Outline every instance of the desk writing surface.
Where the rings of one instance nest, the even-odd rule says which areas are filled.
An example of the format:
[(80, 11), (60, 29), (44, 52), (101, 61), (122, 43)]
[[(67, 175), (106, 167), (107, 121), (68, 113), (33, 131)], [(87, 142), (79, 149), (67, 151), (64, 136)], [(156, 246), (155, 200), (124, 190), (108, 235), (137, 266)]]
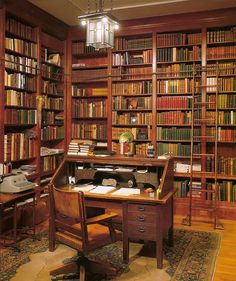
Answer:
[[(88, 192), (84, 192), (85, 198), (89, 199), (100, 199), (116, 201), (128, 201), (140, 203), (157, 204), (164, 204), (172, 197), (174, 192), (170, 192), (161, 199), (159, 198), (157, 193), (155, 191), (153, 196), (149, 193), (144, 192), (144, 190), (141, 190), (140, 194), (131, 195), (125, 196), (117, 195), (113, 195), (112, 192), (105, 194), (99, 194)], [(73, 185), (64, 185), (59, 187), (59, 189), (61, 189), (72, 192), (77, 192), (77, 191), (73, 189)]]
[(101, 165), (108, 166), (106, 165), (118, 166), (137, 167), (151, 169), (158, 169), (157, 178), (160, 182), (159, 186), (160, 194), (160, 198), (162, 198), (169, 193), (173, 191), (173, 158), (169, 157), (166, 159), (151, 158), (143, 157), (137, 157), (135, 156), (131, 157), (127, 157), (119, 155), (115, 155), (113, 156), (102, 157), (100, 156), (66, 156), (65, 158), (54, 175), (51, 182), (55, 187), (59, 187), (63, 185), (68, 184), (68, 177), (72, 170), (68, 167), (71, 165), (80, 165), (83, 167), (91, 165)]
[(33, 190), (31, 190), (29, 191), (17, 193), (0, 193), (0, 204), (4, 204), (2, 205), (8, 204), (20, 202), (23, 200), (27, 199), (34, 196), (35, 195), (35, 191)]

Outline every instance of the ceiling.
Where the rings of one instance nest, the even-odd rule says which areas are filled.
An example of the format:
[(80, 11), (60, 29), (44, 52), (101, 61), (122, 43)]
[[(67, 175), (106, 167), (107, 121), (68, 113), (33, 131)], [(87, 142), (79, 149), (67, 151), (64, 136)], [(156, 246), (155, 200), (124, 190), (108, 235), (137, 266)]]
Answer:
[[(227, 8), (236, 7), (236, 0), (160, 0), (156, 1), (150, 0), (104, 0), (103, 10), (107, 11), (111, 11), (112, 14), (120, 20), (124, 20), (157, 16), (185, 13), (204, 11)], [(96, 0), (30, 0), (28, 1), (51, 14), (65, 23), (71, 26), (78, 24), (77, 16), (96, 11)]]

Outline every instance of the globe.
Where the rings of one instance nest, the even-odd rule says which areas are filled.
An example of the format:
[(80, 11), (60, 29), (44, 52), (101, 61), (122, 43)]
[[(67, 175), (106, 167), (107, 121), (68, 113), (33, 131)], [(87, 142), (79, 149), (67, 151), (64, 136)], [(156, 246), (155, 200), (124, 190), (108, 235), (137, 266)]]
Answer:
[(134, 138), (133, 134), (130, 132), (125, 132), (121, 134), (119, 138), (119, 142), (122, 143), (127, 143), (125, 142), (129, 143), (133, 142)]

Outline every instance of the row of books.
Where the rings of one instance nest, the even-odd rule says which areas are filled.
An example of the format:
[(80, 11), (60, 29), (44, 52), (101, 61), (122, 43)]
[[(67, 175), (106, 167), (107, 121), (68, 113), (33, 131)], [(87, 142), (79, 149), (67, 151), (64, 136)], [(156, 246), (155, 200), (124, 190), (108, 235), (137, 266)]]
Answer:
[(235, 26), (227, 29), (217, 30), (208, 31), (207, 34), (207, 43), (214, 43), (225, 42), (236, 41), (236, 28)]
[(216, 118), (218, 118), (218, 125), (236, 125), (236, 111), (230, 110), (232, 111), (218, 111), (216, 117), (216, 112), (214, 111), (207, 111), (206, 114), (206, 119), (208, 119), (208, 125), (215, 125)]
[(152, 123), (152, 114), (150, 113), (142, 113), (138, 112), (126, 113), (118, 114), (117, 111), (113, 111), (112, 113), (112, 117), (113, 125), (131, 125), (129, 126), (138, 125), (151, 125)]
[[(43, 126), (48, 125), (55, 125), (62, 126), (63, 124), (63, 115), (61, 114), (56, 114), (55, 112), (51, 111), (43, 111), (42, 114), (42, 124)], [(59, 115), (59, 119), (58, 117)]]
[(23, 40), (15, 38), (10, 38), (6, 37), (5, 40), (5, 45), (6, 51), (9, 50), (20, 54), (21, 55), (37, 59), (37, 46), (35, 43), (31, 42), (27, 42)]
[(223, 77), (225, 78), (219, 77), (220, 78), (214, 77), (207, 77), (207, 92), (216, 92), (217, 90), (220, 92), (235, 91), (236, 89), (236, 77)]
[(219, 129), (218, 127), (218, 140), (219, 142), (223, 141), (230, 142), (234, 142), (235, 144), (236, 140), (236, 129), (224, 129), (220, 127)]
[[(169, 127), (171, 128), (160, 127), (157, 127), (157, 139), (158, 141), (165, 140), (191, 140), (192, 134), (191, 129), (189, 128)], [(200, 128), (195, 128), (193, 134), (195, 136), (199, 136), (201, 135), (201, 131)]]
[(144, 66), (142, 67), (131, 67), (124, 69), (123, 67), (121, 70), (121, 79), (140, 79), (144, 78), (144, 79), (148, 78), (151, 79), (152, 69), (152, 67)]
[[(236, 108), (236, 95), (232, 94), (228, 94), (226, 95), (219, 94), (218, 97), (218, 108), (220, 109), (229, 108)], [(216, 95), (207, 95), (207, 102), (211, 102), (210, 103), (208, 106), (209, 109), (214, 107), (216, 100)]]
[(8, 73), (6, 70), (5, 73), (5, 86), (10, 87), (12, 87), (28, 91), (36, 91), (36, 81), (35, 77), (28, 77), (27, 75), (20, 73)]
[(86, 43), (84, 42), (72, 42), (72, 55), (76, 55), (85, 54), (95, 53), (106, 52), (106, 49), (98, 49), (98, 50), (96, 49), (92, 46), (86, 46)]
[(56, 155), (52, 155), (46, 156), (41, 158), (40, 169), (43, 172), (54, 172), (57, 167), (59, 166), (63, 159), (63, 154), (58, 154)]
[(152, 93), (152, 82), (150, 81), (141, 81), (143, 82), (138, 82), (120, 83), (113, 83), (112, 86), (112, 91), (113, 95), (116, 94), (131, 95), (150, 94)]
[(12, 55), (7, 53), (5, 53), (5, 67), (9, 69), (17, 71), (24, 72), (35, 75), (36, 73), (37, 63), (34, 59), (26, 57)]
[(178, 64), (164, 65), (157, 65), (157, 79), (160, 77), (180, 77), (193, 76), (193, 72), (196, 67), (196, 65), (194, 69), (193, 64), (179, 63)]
[(29, 107), (33, 108), (36, 107), (36, 99), (35, 95), (27, 93), (28, 92), (22, 92), (14, 90), (10, 89), (12, 90), (5, 90), (5, 105), (10, 106), (16, 106)]
[(141, 49), (145, 49), (149, 48), (152, 49), (152, 38), (141, 38), (133, 39), (119, 38), (120, 37), (116, 38), (115, 39), (114, 49), (117, 51), (118, 50), (124, 50)]
[(75, 139), (107, 139), (107, 125), (105, 124), (88, 124), (84, 123), (78, 124), (72, 123), (72, 138)]
[(42, 64), (41, 69), (42, 76), (44, 79), (47, 78), (53, 80), (57, 80), (55, 81), (62, 82), (64, 79), (64, 73), (62, 68), (58, 68), (57, 66), (51, 65)]
[[(219, 174), (228, 175), (232, 175), (230, 176), (236, 175), (236, 157), (229, 157), (219, 156), (217, 160), (217, 171)], [(215, 168), (215, 161), (214, 157), (207, 157), (206, 162), (206, 171), (209, 172), (214, 172)]]
[[(134, 148), (134, 152), (136, 156), (141, 157), (145, 157), (147, 154), (147, 148), (148, 144), (146, 143), (142, 143), (140, 144), (136, 144)], [(121, 152), (121, 147), (120, 143), (116, 142), (112, 142), (112, 152), (113, 150), (116, 154), (120, 154)]]
[(236, 46), (221, 46), (219, 47), (208, 47), (207, 50), (207, 59), (220, 59), (229, 58), (234, 59), (236, 55)]
[(113, 110), (117, 110), (128, 109), (132, 110), (133, 109), (151, 109), (152, 107), (152, 98), (150, 97), (132, 97), (132, 98), (120, 96), (115, 96), (113, 99), (113, 107), (112, 105)]
[(183, 78), (185, 79), (164, 80), (157, 80), (157, 93), (166, 94), (171, 94), (175, 93), (180, 94), (187, 93), (191, 93), (194, 85), (195, 83), (195, 86), (199, 86), (200, 85), (200, 81), (194, 81), (193, 79), (187, 78)]
[(8, 17), (6, 18), (5, 27), (6, 31), (13, 34), (14, 35), (18, 35), (16, 36), (22, 37), (28, 40), (34, 40), (34, 29), (30, 26), (20, 22), (18, 20)]
[(173, 184), (174, 188), (177, 190), (175, 194), (175, 197), (180, 198), (186, 198), (187, 196), (187, 194), (189, 190), (189, 180), (185, 180), (183, 181), (174, 181)]
[(181, 45), (196, 44), (201, 44), (201, 33), (184, 33), (178, 32), (176, 33), (158, 33), (157, 36), (157, 45), (158, 47), (167, 46)]
[[(190, 156), (191, 149), (190, 144), (174, 143), (158, 143), (157, 146), (157, 153), (158, 155), (162, 155), (168, 153), (174, 156)], [(198, 144), (194, 144), (193, 147), (193, 153), (200, 153), (200, 143)]]
[(182, 125), (191, 125), (192, 115), (191, 111), (184, 111), (186, 112), (180, 111), (169, 111), (165, 112), (158, 112), (157, 115), (157, 124), (160, 125)]
[(179, 48), (175, 47), (171, 48), (163, 48), (157, 49), (157, 62), (170, 62), (187, 61), (191, 61), (200, 60), (201, 58), (201, 48), (197, 46), (192, 46), (192, 48)]
[(44, 141), (56, 140), (63, 139), (64, 137), (64, 127), (58, 126), (49, 126), (41, 128), (41, 140)]
[(92, 154), (94, 150), (95, 143), (93, 141), (89, 140), (76, 139), (72, 139), (69, 145), (67, 154), (70, 155), (85, 155)]
[(72, 105), (72, 109), (73, 115), (74, 118), (85, 117), (85, 118), (92, 117), (106, 117), (107, 115), (107, 104), (106, 100), (102, 99), (104, 100), (92, 100), (94, 101), (88, 100), (75, 100)]
[(134, 138), (134, 140), (145, 140), (143, 141), (149, 140), (151, 139), (152, 133), (151, 127), (149, 126), (150, 127), (141, 128), (137, 128), (133, 127), (131, 128), (113, 127), (112, 130), (112, 139), (115, 140), (119, 140), (120, 135), (124, 132), (130, 132), (133, 134)]
[(46, 80), (42, 80), (41, 87), (42, 87), (41, 89), (42, 93), (53, 95), (59, 95), (63, 96), (63, 84), (59, 83), (57, 83), (50, 81)]
[(43, 101), (43, 109), (59, 110), (63, 110), (64, 108), (64, 99), (62, 98), (56, 98), (52, 97), (44, 96)]
[[(219, 200), (222, 201), (232, 202), (236, 202), (236, 183), (235, 183), (232, 181), (224, 181), (220, 183), (219, 184)], [(212, 188), (214, 188), (213, 186)]]
[(226, 62), (220, 63), (222, 62), (219, 62), (215, 63), (207, 64), (207, 75), (210, 76), (214, 76), (218, 75), (219, 76), (228, 75), (232, 75), (236, 74), (236, 63), (234, 62)]
[(26, 135), (23, 133), (12, 133), (8, 134), (4, 134), (4, 160), (5, 162), (18, 160), (23, 159), (31, 158), (35, 157), (34, 150), (35, 152), (35, 140), (34, 138), (30, 138)]
[(162, 109), (166, 108), (175, 109), (186, 109), (191, 108), (192, 104), (192, 97), (175, 96), (173, 97), (157, 97), (156, 102), (157, 109)]
[(4, 114), (4, 116), (5, 124), (10, 125), (35, 125), (37, 122), (37, 114), (36, 110), (29, 110), (17, 109), (19, 110), (13, 109), (5, 109)]
[(152, 50), (142, 50), (144, 51), (134, 53), (130, 53), (126, 51), (125, 53), (113, 53), (112, 58), (112, 63), (113, 65), (117, 65), (142, 64), (152, 63)]
[(107, 88), (81, 88), (80, 86), (76, 85), (72, 85), (72, 97), (90, 97), (96, 96), (94, 97), (101, 96), (106, 96), (108, 95)]

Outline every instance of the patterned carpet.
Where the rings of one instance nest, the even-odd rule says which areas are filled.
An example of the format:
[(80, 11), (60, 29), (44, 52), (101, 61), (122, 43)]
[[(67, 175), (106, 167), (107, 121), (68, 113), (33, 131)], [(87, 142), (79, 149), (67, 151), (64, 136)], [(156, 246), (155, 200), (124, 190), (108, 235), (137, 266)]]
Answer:
[[(164, 255), (168, 265), (163, 269), (169, 276), (172, 281), (211, 281), (214, 272), (215, 262), (220, 246), (220, 234), (211, 232), (192, 231), (176, 229), (174, 232), (174, 247), (168, 247), (165, 242), (164, 251)], [(35, 240), (35, 241), (29, 238), (21, 242), (20, 243), (20, 253), (16, 252), (10, 248), (2, 253), (0, 259), (0, 281), (8, 281), (16, 274), (16, 270), (22, 265), (30, 261), (29, 255), (46, 251), (48, 248), (48, 240), (47, 233), (44, 233), (41, 237), (41, 241)], [(91, 257), (103, 259), (112, 263), (118, 270), (119, 274), (129, 271), (129, 266), (122, 264), (122, 254), (121, 243), (107, 246), (92, 253)], [(150, 246), (144, 247), (138, 254), (140, 256), (147, 254), (150, 256), (154, 255), (154, 247)], [(102, 280), (96, 277), (95, 281)]]

